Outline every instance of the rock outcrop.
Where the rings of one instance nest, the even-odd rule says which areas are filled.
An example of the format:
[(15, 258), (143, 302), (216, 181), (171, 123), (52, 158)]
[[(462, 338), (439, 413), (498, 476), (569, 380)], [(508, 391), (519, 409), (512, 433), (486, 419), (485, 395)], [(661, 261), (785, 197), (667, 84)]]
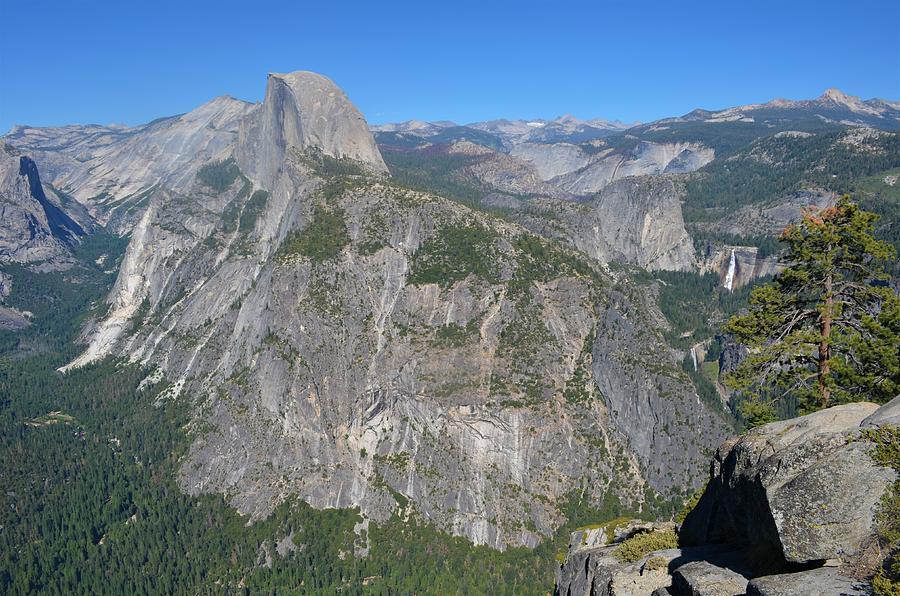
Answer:
[(512, 210), (509, 215), (522, 225), (541, 235), (567, 243), (601, 263), (616, 262), (640, 266), (649, 270), (669, 270), (688, 271), (697, 269), (697, 262), (693, 242), (685, 227), (680, 200), (684, 193), (678, 180), (667, 176), (629, 178), (612, 183), (590, 200), (578, 201), (531, 198), (527, 204), (527, 209)]
[(0, 147), (0, 263), (42, 263), (51, 268), (67, 267), (71, 260), (70, 251), (92, 227), (91, 219), (77, 202), (70, 200), (65, 201), (50, 188), (43, 184), (34, 160), (3, 143)]
[(634, 264), (650, 270), (689, 270), (695, 267), (695, 258), (692, 240), (685, 228), (681, 210), (679, 189), (674, 181), (665, 177), (628, 178), (607, 186), (590, 203), (590, 216), (584, 223), (593, 234), (585, 234), (576, 240), (576, 246), (604, 262), (616, 260)]
[(633, 176), (657, 175), (665, 173), (682, 173), (695, 171), (714, 159), (716, 151), (702, 145), (691, 143), (664, 143), (640, 142), (633, 149), (626, 151), (610, 148), (596, 153), (588, 165), (556, 177), (551, 181), (567, 192), (578, 195), (589, 195), (599, 191), (614, 181)]
[(751, 581), (747, 587), (746, 596), (870, 596), (871, 588), (867, 582), (841, 575), (837, 569), (830, 567), (821, 567), (812, 570), (759, 577)]
[(714, 248), (710, 247), (699, 263), (698, 268), (700, 273), (714, 272), (718, 275), (722, 286), (726, 289), (733, 291), (747, 285), (753, 281), (762, 278), (775, 275), (784, 269), (784, 264), (780, 262), (777, 255), (761, 255), (758, 247), (748, 246), (742, 246), (723, 245)]
[(326, 155), (338, 158), (349, 158), (363, 163), (378, 173), (386, 173), (387, 169), (364, 118), (343, 92), (330, 79), (312, 72), (298, 71), (286, 74), (270, 73), (263, 103), (242, 122), (235, 157), (244, 174), (263, 188), (272, 188), (276, 174), (289, 147), (300, 149), (315, 147)]
[(747, 578), (736, 572), (726, 568), (720, 567), (704, 560), (698, 560), (677, 567), (673, 574), (673, 580), (670, 592), (687, 596), (740, 596), (746, 593), (748, 582)]
[(470, 158), (467, 164), (458, 170), (462, 177), (471, 180), (480, 186), (503, 193), (511, 193), (517, 195), (537, 195), (553, 197), (568, 197), (567, 193), (552, 185), (545, 182), (533, 167), (525, 161), (501, 152), (467, 141), (461, 141), (451, 144), (447, 149), (447, 153), (452, 156), (464, 156)]
[(606, 546), (602, 535), (586, 540), (583, 531), (573, 534), (567, 556), (557, 572), (557, 594), (606, 594), (613, 595), (645, 593), (680, 595), (851, 595), (872, 593), (866, 579), (880, 562), (872, 556), (885, 556), (878, 546), (882, 497), (896, 487), (898, 472), (876, 455), (872, 432), (895, 432), (900, 413), (900, 396), (884, 406), (863, 402), (837, 406), (798, 418), (770, 424), (723, 443), (712, 462), (711, 479), (702, 496), (677, 532), (680, 549), (645, 552), (638, 560), (624, 561), (615, 556), (622, 537)]
[(867, 453), (872, 447), (870, 442), (858, 439), (860, 423), (878, 409), (877, 404), (855, 403), (834, 407), (792, 420), (774, 423), (755, 429), (737, 441), (724, 444), (716, 454), (712, 479), (699, 503), (685, 521), (680, 535), (685, 544), (726, 543), (734, 547), (760, 549), (773, 554), (772, 565), (809, 564), (830, 559), (848, 560), (860, 553), (874, 533), (875, 513), (881, 497), (894, 480), (896, 471), (878, 465)]
[(767, 204), (744, 206), (724, 218), (711, 224), (701, 224), (701, 227), (714, 231), (740, 237), (757, 236), (778, 236), (788, 225), (800, 221), (804, 210), (809, 209), (822, 209), (834, 203), (837, 197), (836, 193), (812, 188), (798, 190)]
[(591, 162), (591, 158), (580, 146), (569, 143), (518, 143), (511, 148), (510, 154), (532, 164), (538, 174), (545, 182), (585, 167)]

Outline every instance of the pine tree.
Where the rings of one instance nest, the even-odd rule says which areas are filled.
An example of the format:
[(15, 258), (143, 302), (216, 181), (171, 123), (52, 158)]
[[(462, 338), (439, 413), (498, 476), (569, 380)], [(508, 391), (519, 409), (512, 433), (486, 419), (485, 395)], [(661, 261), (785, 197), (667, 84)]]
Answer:
[(731, 387), (744, 392), (743, 412), (752, 425), (774, 420), (776, 403), (790, 395), (803, 413), (846, 402), (865, 400), (883, 403), (900, 392), (900, 300), (892, 289), (885, 265), (895, 258), (894, 247), (873, 237), (872, 232), (877, 215), (862, 210), (845, 195), (833, 207), (805, 212), (801, 222), (786, 228), (781, 239), (787, 245), (786, 268), (771, 282), (751, 292), (749, 312), (731, 318), (725, 330), (750, 348), (750, 354), (725, 380)]

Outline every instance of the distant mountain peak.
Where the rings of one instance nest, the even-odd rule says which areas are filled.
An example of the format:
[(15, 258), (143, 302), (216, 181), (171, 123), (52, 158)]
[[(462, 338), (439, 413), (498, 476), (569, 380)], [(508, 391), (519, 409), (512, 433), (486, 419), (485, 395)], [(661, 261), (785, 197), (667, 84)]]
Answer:
[(821, 101), (829, 101), (852, 108), (858, 107), (862, 102), (859, 97), (846, 94), (837, 88), (833, 87), (826, 89), (819, 99)]

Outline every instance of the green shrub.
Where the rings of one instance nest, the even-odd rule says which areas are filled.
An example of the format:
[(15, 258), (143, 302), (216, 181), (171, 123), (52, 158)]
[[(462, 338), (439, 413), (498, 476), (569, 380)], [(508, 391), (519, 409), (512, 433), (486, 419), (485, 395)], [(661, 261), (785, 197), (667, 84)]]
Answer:
[(451, 347), (460, 347), (466, 344), (479, 333), (478, 328), (477, 321), (473, 320), (464, 326), (454, 323), (450, 323), (446, 325), (439, 327), (435, 333), (434, 343), (440, 346)]
[[(884, 492), (876, 517), (876, 532), (883, 549), (890, 553), (872, 580), (873, 589), (875, 596), (900, 596), (900, 480), (896, 482)], [(874, 445), (868, 455), (878, 464), (887, 467), (891, 467), (900, 472), (900, 427), (893, 425), (885, 425), (877, 428), (864, 430), (859, 439), (871, 441)]]
[(673, 530), (660, 531), (639, 533), (624, 541), (613, 552), (614, 556), (623, 562), (634, 562), (651, 552), (673, 548), (677, 548), (677, 536)]
[(645, 569), (650, 570), (655, 570), (666, 569), (668, 566), (668, 560), (662, 557), (657, 556), (653, 556), (648, 559), (644, 566)]

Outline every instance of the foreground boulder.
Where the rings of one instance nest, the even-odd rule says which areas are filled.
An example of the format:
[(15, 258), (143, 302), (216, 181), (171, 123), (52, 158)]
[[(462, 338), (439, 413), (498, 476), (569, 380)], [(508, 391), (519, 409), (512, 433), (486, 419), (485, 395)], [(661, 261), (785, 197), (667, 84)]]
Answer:
[[(883, 524), (882, 500), (897, 480), (897, 470), (876, 454), (876, 443), (894, 442), (900, 407), (900, 396), (884, 406), (868, 403), (840, 405), (805, 416), (765, 425), (722, 444), (712, 461), (710, 481), (699, 501), (678, 530), (678, 547), (640, 553), (640, 558), (623, 561), (618, 544), (602, 544), (606, 536), (574, 536), (568, 554), (557, 573), (557, 594), (586, 595), (652, 594), (656, 596), (785, 595), (850, 595), (871, 593), (871, 586), (861, 578), (870, 577), (886, 554), (879, 533), (879, 524)], [(640, 531), (659, 531), (653, 526)]]
[(706, 561), (696, 561), (682, 565), (674, 571), (673, 577), (672, 592), (694, 596), (733, 596), (745, 594), (748, 582), (747, 578), (732, 570), (720, 567)]
[(756, 563), (759, 571), (777, 569), (787, 563), (807, 564), (830, 559), (845, 560), (856, 555), (874, 533), (875, 514), (882, 496), (895, 479), (896, 471), (878, 465), (868, 454), (873, 444), (860, 438), (860, 424), (879, 409), (875, 403), (857, 403), (838, 406), (798, 418), (774, 423), (752, 430), (738, 440), (727, 441), (716, 453), (710, 483), (697, 506), (686, 519), (680, 533), (682, 544), (724, 543), (736, 548), (750, 547), (768, 556)]
[(836, 569), (827, 566), (807, 571), (766, 576), (754, 579), (749, 584), (747, 590), (747, 596), (818, 596), (829, 595), (852, 596), (863, 596), (870, 593), (869, 586), (864, 582), (843, 576)]

